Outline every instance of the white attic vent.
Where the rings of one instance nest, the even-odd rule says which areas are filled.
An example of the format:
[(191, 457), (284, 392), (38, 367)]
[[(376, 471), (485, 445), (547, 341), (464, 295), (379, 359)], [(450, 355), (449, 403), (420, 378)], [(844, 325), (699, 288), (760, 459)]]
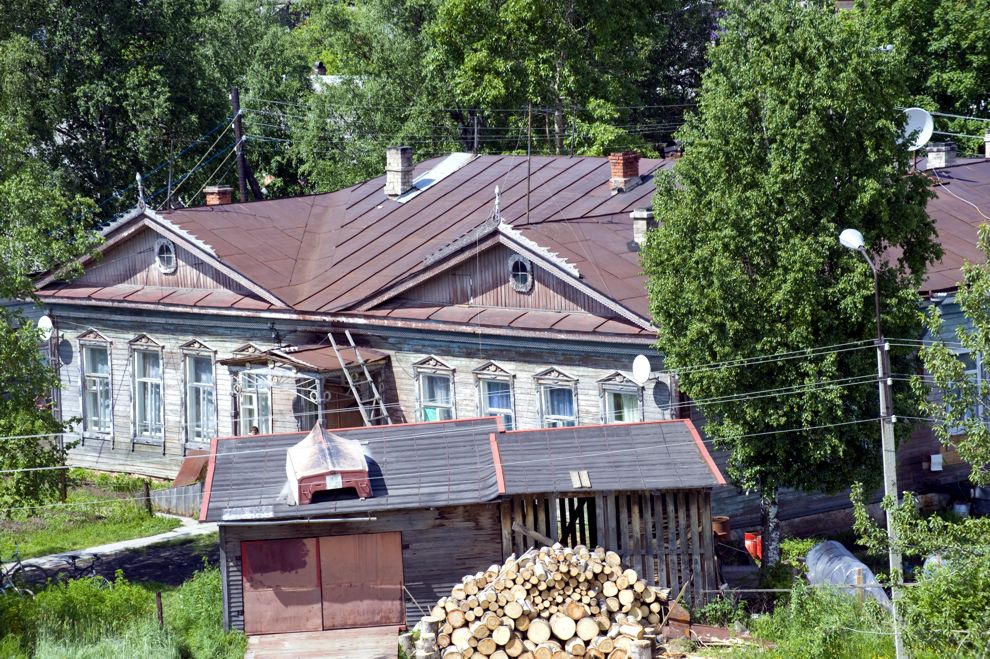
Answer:
[(572, 487), (576, 489), (586, 489), (591, 487), (589, 471), (585, 470), (578, 471), (570, 471), (569, 473), (571, 480)]
[(417, 177), (413, 182), (412, 189), (395, 198), (397, 202), (404, 203), (414, 198), (422, 192), (433, 186), (462, 167), (475, 157), (471, 152), (457, 152), (449, 155), (430, 170)]

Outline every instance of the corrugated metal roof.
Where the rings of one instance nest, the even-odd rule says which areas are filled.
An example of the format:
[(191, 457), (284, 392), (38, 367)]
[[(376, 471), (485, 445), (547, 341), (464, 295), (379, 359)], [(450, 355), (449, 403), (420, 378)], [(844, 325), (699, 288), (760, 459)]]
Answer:
[[(506, 494), (616, 490), (652, 490), (706, 488), (724, 484), (725, 481), (690, 421), (689, 420), (617, 424), (509, 432), (499, 436), (498, 443)], [(574, 487), (571, 472), (588, 471), (590, 488)]]
[(373, 497), (363, 501), (347, 490), (339, 500), (317, 502), (300, 506), (288, 506), (283, 489), (286, 484), (286, 450), (306, 437), (306, 432), (279, 435), (251, 436), (217, 441), (205, 521), (245, 519), (283, 519), (465, 504), (492, 500), (498, 496), (497, 478), (489, 438), (497, 429), (497, 420), (488, 418), (432, 423), (395, 425), (330, 431), (348, 439), (361, 441), (366, 449)]
[(296, 506), (287, 505), (285, 452), (304, 438), (307, 433), (234, 438), (217, 441), (208, 484), (205, 521), (235, 521), (253, 519), (294, 519), (391, 510), (469, 504), (496, 500), (500, 495), (581, 491), (572, 485), (570, 471), (588, 470), (592, 490), (650, 490), (706, 488), (725, 483), (691, 421), (683, 420), (507, 432), (499, 432), (497, 419), (487, 418), (330, 431), (366, 445), (373, 497), (362, 501), (348, 491), (345, 498)]

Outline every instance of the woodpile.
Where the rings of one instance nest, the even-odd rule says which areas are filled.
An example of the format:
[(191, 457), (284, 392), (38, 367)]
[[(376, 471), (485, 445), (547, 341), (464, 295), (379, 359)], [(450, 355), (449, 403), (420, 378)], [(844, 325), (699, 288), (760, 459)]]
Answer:
[(483, 572), (467, 576), (436, 604), (420, 624), (421, 640), (429, 636), (427, 647), (417, 646), (416, 659), (467, 659), (471, 657), (538, 659), (562, 659), (572, 657), (586, 657), (592, 659), (647, 659), (652, 656), (653, 639), (661, 621), (669, 591), (647, 585), (634, 570), (624, 569), (618, 554), (599, 548), (591, 550), (583, 546), (571, 548), (556, 544), (529, 550), (519, 557), (510, 556), (503, 565), (493, 565)]

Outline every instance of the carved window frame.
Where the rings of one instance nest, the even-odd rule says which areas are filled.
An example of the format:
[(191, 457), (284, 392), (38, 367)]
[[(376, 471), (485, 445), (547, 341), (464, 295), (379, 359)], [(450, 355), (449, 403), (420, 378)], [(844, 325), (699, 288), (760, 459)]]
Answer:
[[(548, 368), (534, 376), (538, 399), (540, 422), (541, 428), (573, 427), (580, 424), (580, 410), (578, 396), (578, 379), (556, 368)], [(569, 416), (549, 413), (550, 404), (550, 391), (564, 389), (571, 390), (571, 402), (573, 414)]]
[[(529, 259), (519, 254), (511, 254), (508, 258), (508, 276), (509, 282), (513, 289), (520, 293), (529, 293), (533, 290), (535, 277), (533, 264)], [(525, 280), (521, 281), (516, 279), (520, 274), (525, 275)], [(523, 268), (525, 272), (517, 273), (517, 267)]]
[[(416, 386), (416, 416), (420, 422), (452, 420), (457, 418), (456, 403), (455, 369), (432, 355), (413, 363), (413, 370)], [(427, 378), (442, 378), (448, 380), (449, 394), (449, 402), (445, 404), (441, 403), (428, 404), (425, 398), (425, 391)], [(437, 418), (428, 418), (427, 407), (437, 410)], [(449, 410), (449, 418), (440, 418), (440, 410)]]
[[(89, 329), (78, 337), (78, 345), (80, 365), (80, 379), (79, 383), (80, 405), (82, 420), (81, 436), (95, 438), (113, 438), (114, 432), (113, 357), (112, 342), (102, 334), (94, 329)], [(100, 430), (93, 430), (89, 428), (89, 417), (87, 401), (88, 393), (87, 380), (90, 376), (88, 362), (88, 349), (101, 349), (106, 351), (108, 371), (105, 377), (102, 374), (98, 376), (101, 380), (105, 378), (107, 382), (109, 402), (109, 410), (108, 429), (104, 431)]]
[[(514, 388), (515, 376), (493, 361), (488, 361), (472, 371), (475, 378), (478, 414), (483, 417), (492, 416), (501, 417), (506, 431), (517, 428), (516, 405), (516, 398)], [(505, 408), (490, 407), (487, 403), (487, 397), (486, 393), (487, 383), (496, 382), (508, 384), (509, 398), (509, 406)]]
[[(129, 360), (131, 364), (131, 415), (132, 443), (164, 446), (166, 431), (166, 406), (165, 365), (164, 346), (147, 335), (140, 334), (129, 342)], [(139, 416), (140, 405), (139, 394), (142, 383), (149, 387), (158, 385), (158, 413), (160, 421), (160, 432), (144, 432), (141, 426), (145, 425)], [(138, 364), (140, 359), (143, 363), (144, 355), (156, 355), (159, 361), (159, 378), (139, 376)]]
[[(191, 445), (195, 448), (207, 447), (213, 437), (217, 435), (219, 430), (219, 417), (217, 387), (217, 370), (216, 351), (209, 346), (197, 340), (192, 340), (180, 346), (182, 381), (182, 403), (181, 407), (183, 435), (183, 439), (186, 445)], [(213, 408), (212, 431), (206, 438), (197, 438), (193, 436), (193, 425), (190, 418), (191, 408), (191, 391), (194, 387), (198, 391), (212, 388), (212, 402)], [(210, 359), (212, 371), (212, 382), (208, 388), (201, 383), (191, 383), (190, 372), (191, 360), (195, 358)]]
[[(601, 412), (601, 423), (606, 424), (616, 424), (640, 422), (645, 420), (644, 388), (633, 380), (620, 372), (617, 371), (598, 381)], [(636, 397), (636, 408), (639, 418), (618, 420), (614, 419), (614, 409), (610, 414), (610, 395), (628, 396), (632, 395)]]
[[(155, 240), (154, 253), (155, 263), (160, 272), (164, 274), (173, 274), (177, 269), (178, 260), (176, 247), (173, 241), (163, 237), (160, 237)], [(171, 262), (165, 262), (162, 253), (162, 249), (166, 250), (166, 258)]]

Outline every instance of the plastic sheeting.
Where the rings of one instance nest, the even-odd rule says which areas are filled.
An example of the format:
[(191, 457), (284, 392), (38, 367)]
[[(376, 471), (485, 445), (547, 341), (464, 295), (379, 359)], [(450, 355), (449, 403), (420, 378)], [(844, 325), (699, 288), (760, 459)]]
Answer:
[[(891, 606), (888, 596), (880, 586), (871, 570), (840, 543), (829, 540), (816, 545), (809, 553), (806, 559), (809, 582), (814, 585), (831, 584), (838, 586), (855, 586), (857, 570), (862, 570), (863, 585), (867, 594), (889, 610)], [(857, 593), (859, 589), (855, 587), (843, 588), (851, 594)]]

